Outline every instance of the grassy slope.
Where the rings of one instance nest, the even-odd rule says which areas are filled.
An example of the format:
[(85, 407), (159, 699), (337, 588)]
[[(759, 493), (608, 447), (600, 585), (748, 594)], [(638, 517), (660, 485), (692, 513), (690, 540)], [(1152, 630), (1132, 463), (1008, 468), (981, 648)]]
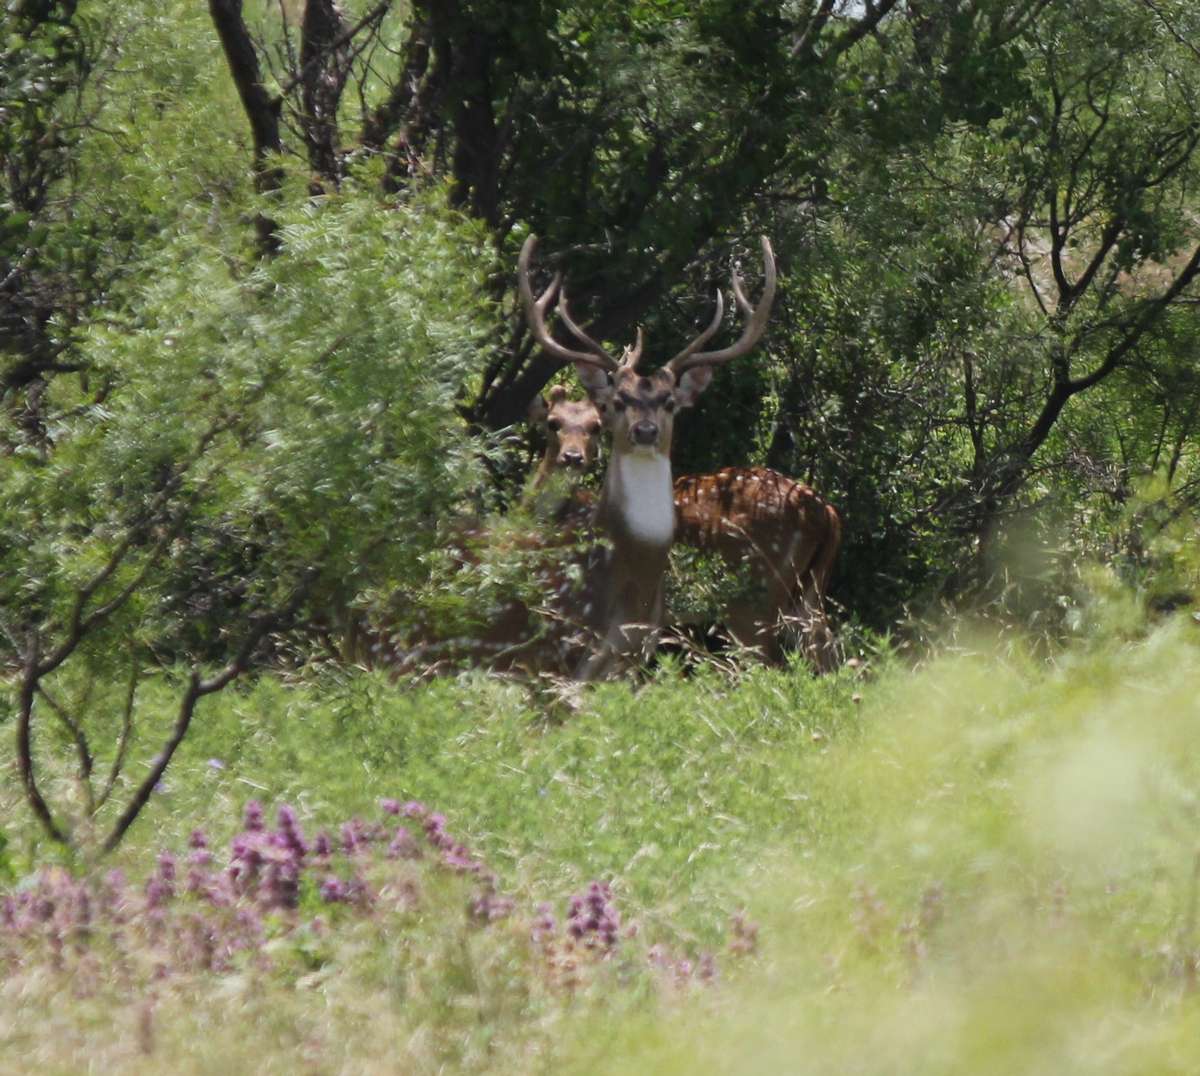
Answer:
[[(1048, 670), (1017, 652), (956, 653), (915, 674), (893, 669), (869, 684), (756, 671), (734, 686), (715, 677), (685, 683), (668, 676), (637, 691), (611, 684), (590, 692), (584, 712), (558, 726), (515, 690), (475, 681), (401, 693), (379, 681), (356, 676), (298, 689), (267, 681), (210, 705), (170, 774), (169, 786), (121, 855), (132, 864), (200, 823), (219, 835), (248, 797), (297, 802), (307, 823), (369, 812), (380, 795), (421, 798), (445, 811), (523, 904), (561, 898), (592, 876), (611, 879), (626, 914), (685, 953), (713, 947), (729, 911), (744, 902), (765, 926), (753, 966), (727, 964), (720, 989), (676, 995), (594, 987), (582, 1008), (537, 985), (517, 934), (463, 940), (435, 915), (412, 922), (407, 937), (346, 933), (318, 990), (258, 986), (256, 995), (201, 986), (158, 1002), (174, 1065), (208, 1072), (255, 1051), (261, 1068), (286, 1070), (300, 1049), (317, 1049), (317, 1071), (452, 1067), (494, 1070), (826, 1072), (1180, 1072), (1200, 1069), (1200, 1049), (1186, 1031), (1194, 1018), (1196, 799), (1200, 766), (1196, 626), (1184, 620), (1140, 642), (1075, 653)], [(19, 817), (11, 781), (0, 792), (5, 818)], [(236, 1029), (211, 1040), (196, 1036), (207, 1020)], [(45, 1058), (52, 1065), (79, 1056), (62, 1047)], [(276, 1029), (266, 1045), (248, 1021)], [(305, 1048), (302, 1026), (327, 1046)], [(74, 1050), (97, 1048), (85, 1034)]]

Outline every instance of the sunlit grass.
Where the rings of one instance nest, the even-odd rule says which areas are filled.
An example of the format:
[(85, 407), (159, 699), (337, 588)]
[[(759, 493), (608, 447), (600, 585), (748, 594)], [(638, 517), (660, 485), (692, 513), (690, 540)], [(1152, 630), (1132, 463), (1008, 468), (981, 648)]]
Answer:
[[(885, 665), (876, 676), (813, 680), (802, 670), (682, 679), (670, 672), (641, 687), (613, 683), (588, 691), (577, 714), (542, 705), (518, 688), (469, 678), (405, 692), (369, 675), (331, 674), (314, 683), (287, 686), (271, 678), (213, 701), (118, 860), (145, 874), (161, 844), (179, 844), (195, 824), (229, 835), (247, 798), (296, 804), (308, 828), (376, 810), (379, 797), (420, 798), (446, 811), (452, 828), (485, 856), (517, 910), (493, 929), (470, 928), (459, 893), (400, 923), (344, 921), (311, 974), (186, 976), (116, 1002), (112, 990), (76, 996), (45, 967), (8, 981), (0, 1026), (0, 1057), (32, 1050), (50, 1072), (89, 1055), (137, 1071), (293, 1070), (302, 1063), (323, 1071), (701, 1072), (1145, 1073), (1198, 1071), (1195, 987), (1200, 961), (1197, 909), (1200, 628), (1183, 617), (1134, 640), (1115, 634), (1045, 661), (982, 637), (912, 671)], [(563, 917), (566, 897), (593, 877), (610, 882), (625, 925), (638, 925), (623, 960), (603, 960), (571, 985), (539, 957), (528, 936), (541, 900)], [(646, 955), (657, 942), (693, 969), (704, 953), (717, 954), (718, 982), (704, 987)], [(730, 915), (744, 905), (761, 926), (757, 951), (742, 958), (728, 953)], [(22, 873), (44, 853), (23, 823), (6, 826)], [(6, 819), (22, 817), (15, 785), (0, 789)]]

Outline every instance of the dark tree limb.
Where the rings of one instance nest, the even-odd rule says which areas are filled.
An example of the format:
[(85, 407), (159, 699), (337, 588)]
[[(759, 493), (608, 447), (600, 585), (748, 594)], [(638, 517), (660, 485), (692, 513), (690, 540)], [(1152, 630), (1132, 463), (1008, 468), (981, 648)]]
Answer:
[(1138, 305), (1137, 311), (1098, 365), (1085, 375), (1073, 379), (1069, 375), (1069, 355), (1066, 350), (1054, 361), (1055, 376), (1037, 416), (1026, 432), (993, 457), (980, 479), (970, 483), (960, 496), (953, 498), (950, 507), (966, 511), (959, 529), (980, 538), (990, 533), (1003, 505), (1021, 489), (1030, 475), (1033, 458), (1046, 442), (1070, 400), (1114, 374), (1167, 310), (1200, 275), (1200, 249), (1199, 245), (1163, 294)]
[[(300, 122), (306, 145), (310, 165), (316, 175), (335, 185), (340, 184), (342, 167), (339, 145), (338, 108), (350, 69), (346, 46), (350, 38), (335, 0), (307, 0), (301, 30), (300, 71), (280, 96), (284, 96), (299, 79), (302, 103)], [(375, 9), (378, 18), (386, 9), (386, 4)]]
[[(391, 6), (391, 0), (384, 0), (350, 27), (331, 37), (323, 44), (312, 49), (307, 60), (302, 57), (300, 70), (284, 85), (279, 94), (279, 101), (287, 96), (312, 76), (311, 68), (319, 64), (332, 52), (338, 51), (348, 44), (364, 29), (378, 23)], [(332, 0), (316, 0), (317, 8), (326, 9), (320, 17), (322, 21), (336, 22), (339, 27), (345, 25)], [(308, 20), (311, 3), (306, 6), (305, 19)]]
[[(263, 84), (256, 50), (242, 16), (242, 0), (209, 0), (209, 9), (251, 129), (256, 189), (264, 195), (280, 190), (284, 174), (279, 166), (271, 163), (271, 158), (282, 153), (280, 134), (280, 114), (282, 99), (271, 95)], [(267, 254), (277, 253), (279, 246), (276, 221), (261, 213), (256, 222), (260, 250)]]
[(837, 58), (875, 30), (886, 16), (896, 7), (898, 0), (882, 0), (876, 3), (866, 0), (864, 14), (853, 22), (834, 39), (820, 57), (824, 63)]
[(115, 849), (149, 800), (189, 729), (199, 700), (205, 696), (221, 691), (248, 669), (254, 650), (268, 633), (286, 625), (294, 617), (318, 573), (315, 569), (308, 569), (302, 576), (291, 597), (281, 609), (261, 615), (250, 627), (239, 650), (226, 666), (210, 677), (204, 678), (196, 667), (191, 672), (173, 728), (162, 749), (155, 758), (147, 775), (136, 790), (102, 846), (105, 854)]
[(384, 101), (365, 116), (361, 136), (362, 146), (373, 151), (381, 151), (392, 135), (408, 117), (430, 63), (432, 29), (427, 11), (421, 3), (413, 3), (414, 17), (404, 49), (404, 60), (402, 74)]
[(16, 730), (16, 749), (18, 764), (27, 801), (34, 814), (50, 838), (61, 844), (69, 844), (69, 838), (54, 820), (49, 808), (38, 786), (32, 751), (32, 721), (39, 678), (40, 639), (36, 631), (30, 633), (26, 640), (23, 667), (18, 699), (18, 710)]
[(106, 782), (96, 801), (97, 811), (108, 801), (123, 767), (126, 754), (131, 737), (133, 724), (133, 714), (139, 677), (136, 648), (131, 643), (130, 650), (130, 677), (128, 682), (123, 710), (121, 731), (119, 735), (117, 749), (112, 762)]
[(461, 17), (457, 0), (444, 0), (444, 4), (434, 6), (434, 26), (444, 19), (448, 28), (451, 23), (457, 23), (449, 79), (456, 91), (453, 118), (456, 140), (452, 164), (453, 183), (451, 203), (470, 208), (471, 212), (495, 229), (499, 222), (499, 187), (501, 142), (494, 112), (492, 74), (494, 59), (494, 44), (485, 31), (471, 20)]

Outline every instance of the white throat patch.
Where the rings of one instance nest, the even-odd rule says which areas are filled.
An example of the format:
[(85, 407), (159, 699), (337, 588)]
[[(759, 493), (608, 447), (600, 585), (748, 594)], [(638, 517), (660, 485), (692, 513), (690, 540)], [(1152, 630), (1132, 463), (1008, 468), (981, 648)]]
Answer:
[(625, 525), (632, 537), (644, 542), (659, 545), (669, 545), (673, 537), (675, 524), (675, 515), (670, 458), (661, 454), (628, 453), (616, 456), (611, 464), (618, 468), (618, 488), (621, 499), (619, 510)]

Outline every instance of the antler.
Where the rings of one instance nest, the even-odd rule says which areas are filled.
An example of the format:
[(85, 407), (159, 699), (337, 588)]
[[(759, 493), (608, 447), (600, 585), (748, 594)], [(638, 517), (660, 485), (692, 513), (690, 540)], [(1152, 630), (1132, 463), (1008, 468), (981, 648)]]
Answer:
[[(518, 262), (518, 284), (528, 323), (535, 339), (545, 352), (560, 360), (589, 364), (611, 373), (619, 369), (621, 364), (615, 359), (596, 341), (585, 333), (571, 317), (567, 305), (562, 273), (558, 272), (545, 290), (535, 301), (529, 277), (529, 265), (538, 239), (530, 233), (523, 245)], [(566, 327), (589, 350), (581, 351), (568, 348), (554, 339), (545, 322), (546, 311), (553, 305), (556, 295), (559, 299), (558, 308), (560, 319)]]
[(714, 315), (708, 327), (696, 337), (680, 352), (665, 364), (668, 369), (674, 369), (676, 365), (696, 352), (719, 330), (723, 319), (724, 307), (723, 293), (718, 289), (716, 293), (716, 307)]
[(747, 320), (741, 336), (735, 343), (726, 348), (711, 352), (698, 351), (715, 333), (720, 326), (723, 313), (723, 303), (719, 291), (717, 297), (717, 311), (710, 325), (682, 351), (665, 365), (677, 379), (687, 370), (697, 366), (722, 364), (747, 353), (756, 345), (765, 329), (774, 298), (776, 285), (776, 266), (770, 242), (764, 235), (761, 239), (764, 261), (764, 282), (762, 295), (757, 307), (752, 306), (745, 295), (736, 268), (732, 275), (732, 289), (738, 306)]
[[(559, 317), (570, 332), (599, 353), (606, 353), (601, 345), (586, 333), (575, 321), (570, 312), (564, 284), (560, 290), (558, 306)], [(643, 328), (638, 325), (635, 343), (632, 347), (625, 346), (619, 365), (636, 369), (642, 355), (644, 340)]]

